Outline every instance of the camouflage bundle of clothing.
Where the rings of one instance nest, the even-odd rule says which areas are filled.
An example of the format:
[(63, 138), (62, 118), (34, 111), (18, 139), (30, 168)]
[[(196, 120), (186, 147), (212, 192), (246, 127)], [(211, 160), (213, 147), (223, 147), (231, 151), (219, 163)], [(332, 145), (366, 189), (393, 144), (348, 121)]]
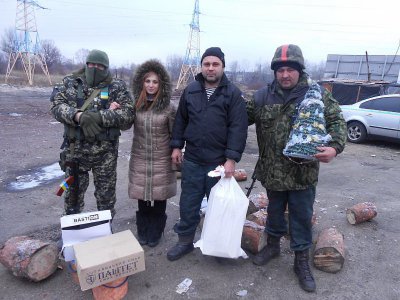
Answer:
[[(306, 164), (300, 164), (289, 159), (283, 154), (283, 150), (287, 144), (294, 120), (297, 115), (296, 107), (303, 99), (309, 88), (306, 73), (300, 77), (299, 84), (292, 90), (288, 98), (285, 100), (283, 92), (275, 80), (271, 85), (260, 90), (255, 93), (252, 100), (247, 103), (247, 109), (249, 125), (255, 123), (256, 127), (257, 139), (260, 152), (259, 161), (256, 168), (256, 177), (267, 189), (279, 191), (294, 190), (301, 190), (317, 184), (318, 179), (319, 165), (318, 161), (312, 161)], [(333, 147), (338, 154), (343, 151), (346, 139), (346, 125), (341, 113), (338, 102), (334, 100), (329, 92), (325, 91), (322, 98), (325, 107), (324, 114), (324, 118), (326, 122), (326, 131), (331, 135), (332, 139), (327, 146)]]
[(282, 153), (287, 156), (315, 160), (317, 160), (312, 156), (318, 152), (317, 147), (327, 145), (332, 138), (326, 131), (326, 124), (324, 116), (324, 105), (322, 101), (322, 97), (320, 87), (315, 81), (306, 94), (304, 99), (300, 104), (297, 110), (297, 115), (290, 134), (288, 142)]

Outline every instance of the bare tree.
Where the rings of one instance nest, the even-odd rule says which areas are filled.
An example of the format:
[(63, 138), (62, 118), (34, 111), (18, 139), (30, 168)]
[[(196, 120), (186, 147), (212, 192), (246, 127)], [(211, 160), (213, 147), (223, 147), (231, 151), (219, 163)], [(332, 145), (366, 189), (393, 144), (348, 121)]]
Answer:
[(242, 59), (240, 63), (240, 70), (243, 71), (249, 71), (250, 67), (249, 68), (250, 63), (249, 60), (245, 59)]
[(322, 61), (318, 63), (314, 63), (306, 61), (305, 63), (307, 72), (310, 76), (311, 78), (315, 80), (319, 80), (323, 78), (325, 70), (325, 62)]
[(86, 63), (86, 59), (90, 51), (90, 50), (82, 48), (76, 52), (74, 56), (75, 60), (75, 63), (80, 65), (84, 65)]
[(47, 66), (51, 71), (55, 71), (55, 69), (61, 65), (61, 55), (60, 51), (55, 45), (54, 41), (50, 40), (43, 40), (41, 43), (42, 48), (46, 62)]
[(170, 75), (171, 79), (172, 82), (176, 82), (178, 80), (181, 68), (183, 61), (183, 56), (181, 56), (174, 54), (176, 55), (169, 55), (166, 60), (166, 68)]
[(65, 74), (70, 73), (77, 70), (83, 66), (79, 65), (78, 65), (74, 63), (73, 59), (67, 58), (63, 56), (61, 58), (61, 64), (62, 68), (61, 73)]
[(16, 50), (15, 47), (16, 46), (14, 42), (15, 36), (15, 32), (14, 28), (10, 27), (10, 28), (4, 30), (4, 32), (1, 38), (0, 46), (2, 51), (3, 51), (6, 53), (10, 53), (15, 50)]
[(238, 68), (238, 63), (237, 61), (233, 61), (229, 66), (229, 70), (231, 74), (231, 79), (233, 82), (237, 82)]
[(125, 65), (122, 65), (118, 67), (112, 68), (111, 72), (115, 78), (118, 78), (126, 81), (131, 79), (130, 78), (132, 73), (131, 69), (131, 65), (128, 64), (130, 63), (125, 63)]
[(252, 72), (246, 72), (246, 75), (244, 79), (244, 83), (246, 84), (248, 89), (252, 90), (256, 90), (260, 88), (273, 79), (273, 78), (269, 65), (269, 63), (263, 62), (260, 61), (255, 64), (254, 69)]
[(0, 73), (2, 74), (6, 73), (7, 66), (8, 64), (8, 60), (5, 53), (1, 52), (0, 53)]
[(137, 64), (133, 63), (131, 63), (130, 66), (130, 70), (132, 74), (135, 72), (138, 66)]
[(132, 85), (133, 78), (135, 73), (138, 66), (137, 64), (133, 63), (131, 63), (129, 67), (130, 71), (130, 73), (128, 85), (129, 85), (131, 89), (132, 88), (131, 83)]

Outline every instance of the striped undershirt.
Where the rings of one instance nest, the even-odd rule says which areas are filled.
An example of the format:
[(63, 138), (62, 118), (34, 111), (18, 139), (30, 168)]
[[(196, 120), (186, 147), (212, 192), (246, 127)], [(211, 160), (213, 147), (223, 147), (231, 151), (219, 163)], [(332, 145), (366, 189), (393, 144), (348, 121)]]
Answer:
[(214, 92), (216, 89), (216, 87), (212, 87), (214, 88), (206, 88), (206, 92), (208, 100), (209, 100), (211, 96)]

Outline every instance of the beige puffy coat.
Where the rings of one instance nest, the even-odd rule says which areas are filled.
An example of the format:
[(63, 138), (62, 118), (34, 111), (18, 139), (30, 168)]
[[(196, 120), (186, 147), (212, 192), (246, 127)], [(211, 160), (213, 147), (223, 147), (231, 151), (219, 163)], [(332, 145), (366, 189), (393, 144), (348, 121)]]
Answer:
[(139, 66), (132, 80), (132, 87), (134, 99), (138, 99), (142, 86), (142, 78), (147, 72), (152, 71), (159, 75), (160, 81), (161, 97), (155, 106), (151, 110), (140, 109), (136, 110), (133, 126), (133, 130), (134, 134), (129, 165), (129, 183), (128, 192), (130, 198), (153, 201), (154, 200), (165, 200), (174, 196), (177, 190), (176, 181), (176, 175), (172, 168), (171, 155), (172, 151), (169, 145), (172, 128), (175, 119), (176, 109), (170, 102), (171, 88), (169, 76), (162, 64), (155, 60), (150, 60)]

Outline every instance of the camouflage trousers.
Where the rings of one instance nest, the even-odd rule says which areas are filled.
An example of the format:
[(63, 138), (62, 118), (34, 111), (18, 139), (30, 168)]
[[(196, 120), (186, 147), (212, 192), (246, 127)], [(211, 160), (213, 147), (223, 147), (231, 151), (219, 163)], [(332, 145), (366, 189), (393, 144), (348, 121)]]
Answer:
[[(65, 215), (79, 213), (84, 209), (84, 196), (87, 190), (89, 183), (89, 171), (92, 171), (95, 190), (94, 195), (97, 202), (97, 210), (110, 210), (113, 217), (115, 214), (114, 206), (116, 202), (116, 187), (117, 171), (118, 143), (116, 146), (111, 144), (105, 147), (109, 149), (101, 149), (106, 151), (101, 151), (99, 154), (98, 151), (86, 151), (89, 149), (84, 149), (84, 151), (75, 150), (74, 156), (74, 160), (78, 162), (78, 177), (69, 189), (68, 188), (65, 194), (64, 203)], [(71, 167), (67, 167), (65, 171), (65, 177), (74, 176), (74, 173)], [(69, 156), (69, 150), (64, 150), (68, 152), (67, 157)]]

